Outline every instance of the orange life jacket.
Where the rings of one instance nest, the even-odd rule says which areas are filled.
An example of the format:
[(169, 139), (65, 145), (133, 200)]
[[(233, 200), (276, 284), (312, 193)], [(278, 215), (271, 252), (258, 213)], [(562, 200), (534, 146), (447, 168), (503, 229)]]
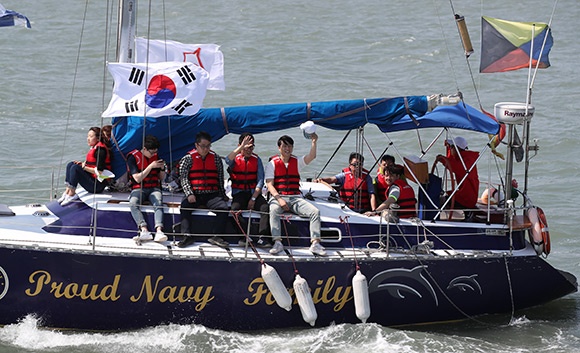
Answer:
[[(399, 208), (397, 213), (400, 218), (407, 218), (416, 217), (416, 206), (417, 200), (416, 200), (413, 188), (405, 181), (397, 178), (393, 184), (398, 186), (400, 190), (400, 195), (397, 201)], [(388, 199), (388, 190), (386, 196)]]
[(367, 182), (368, 170), (363, 169), (360, 178), (356, 178), (348, 166), (343, 171), (345, 175), (344, 183), (339, 192), (340, 196), (350, 209), (357, 211), (371, 210), (370, 197)]
[(377, 176), (375, 180), (377, 188), (377, 195), (380, 196), (381, 200), (382, 201), (386, 200), (384, 198), (386, 192), (389, 187), (384, 174), (380, 172), (377, 172)]
[(206, 190), (217, 191), (219, 190), (218, 185), (219, 180), (218, 177), (218, 172), (216, 164), (216, 153), (210, 150), (204, 160), (195, 149), (191, 151), (187, 152), (192, 156), (192, 164), (188, 176), (193, 190)]
[(285, 195), (295, 195), (300, 194), (300, 176), (298, 170), (298, 160), (295, 156), (291, 156), (288, 163), (288, 168), (280, 156), (276, 155), (271, 158), (274, 163), (274, 178), (273, 185), (280, 194)]
[[(131, 184), (132, 189), (138, 189), (142, 187), (145, 188), (153, 188), (160, 187), (161, 183), (160, 176), (160, 168), (153, 168), (150, 172), (142, 181), (141, 183), (136, 182), (133, 178), (131, 173), (129, 173), (131, 179), (132, 185)], [(132, 155), (135, 159), (138, 170), (141, 172), (147, 168), (150, 164), (158, 159), (158, 155), (154, 154), (151, 158), (148, 158), (143, 155), (141, 151), (135, 149), (128, 154)]]
[(252, 154), (247, 160), (241, 152), (235, 157), (233, 166), (228, 169), (229, 175), (232, 182), (231, 186), (233, 189), (246, 190), (251, 190), (255, 189), (257, 182), (258, 162), (258, 158), (256, 154)]
[[(99, 141), (95, 146), (91, 147), (86, 156), (85, 163), (86, 167), (97, 168), (97, 152), (98, 148), (103, 148), (106, 152), (105, 165), (105, 169), (111, 170), (111, 159), (108, 147), (103, 143)], [(91, 175), (95, 178), (95, 173)]]

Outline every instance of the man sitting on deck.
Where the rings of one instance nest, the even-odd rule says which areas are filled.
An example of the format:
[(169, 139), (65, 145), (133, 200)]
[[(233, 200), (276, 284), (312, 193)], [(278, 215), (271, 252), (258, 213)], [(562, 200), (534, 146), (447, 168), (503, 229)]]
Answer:
[(192, 210), (200, 206), (206, 206), (210, 209), (217, 211), (212, 229), (215, 236), (208, 239), (210, 243), (224, 248), (228, 247), (228, 243), (217, 235), (224, 234), (228, 218), (226, 197), (224, 186), (223, 164), (219, 155), (211, 150), (211, 137), (207, 132), (201, 131), (196, 136), (195, 148), (186, 154), (179, 163), (179, 170), (180, 180), (185, 196), (181, 203), (180, 209), (181, 219), (181, 232), (185, 234), (185, 238), (176, 245), (180, 247), (185, 247), (194, 243), (196, 239), (191, 234), (193, 222)]
[(289, 136), (285, 135), (280, 137), (277, 143), (280, 155), (273, 156), (265, 168), (266, 185), (271, 196), (269, 203), (271, 232), (274, 244), (269, 253), (277, 254), (284, 250), (282, 242), (281, 225), (280, 215), (284, 212), (290, 212), (310, 219), (311, 246), (310, 251), (315, 255), (326, 256), (325, 248), (320, 244), (321, 229), (320, 218), (320, 210), (302, 197), (300, 190), (300, 169), (314, 160), (316, 155), (318, 137), (315, 133), (311, 135), (311, 148), (308, 154), (300, 158), (292, 155), (294, 140)]
[(406, 181), (400, 178), (404, 172), (404, 167), (400, 165), (392, 165), (387, 167), (385, 176), (389, 187), (386, 193), (386, 200), (378, 206), (374, 212), (372, 211), (366, 212), (365, 215), (370, 216), (379, 214), (383, 211), (388, 209), (395, 204), (399, 206), (397, 209), (397, 216), (400, 218), (409, 218), (416, 217), (416, 200), (414, 190)]
[[(260, 236), (256, 242), (256, 246), (265, 247), (271, 246), (267, 240), (261, 237), (270, 233), (269, 218), (268, 212), (269, 208), (268, 203), (262, 195), (262, 189), (264, 185), (264, 170), (262, 160), (258, 155), (254, 153), (255, 139), (251, 133), (245, 132), (240, 135), (238, 146), (226, 156), (225, 161), (228, 166), (228, 171), (230, 176), (232, 192), (232, 197), (231, 210), (235, 211), (244, 209), (260, 211), (260, 220), (258, 232)], [(241, 227), (245, 233), (248, 223), (243, 217), (239, 217), (238, 220)], [(245, 237), (240, 239), (239, 244), (246, 245)]]
[(163, 232), (163, 207), (161, 186), (161, 182), (165, 177), (164, 167), (165, 165), (164, 161), (159, 159), (157, 153), (160, 144), (156, 137), (151, 135), (147, 135), (144, 140), (143, 148), (139, 150), (136, 149), (130, 152), (127, 158), (127, 164), (131, 181), (132, 190), (129, 199), (129, 205), (132, 216), (140, 230), (139, 235), (133, 238), (136, 241), (146, 241), (153, 240), (153, 235), (149, 232), (147, 224), (139, 208), (142, 203), (143, 199), (148, 199), (154, 208), (154, 219), (156, 232), (154, 242), (163, 242), (167, 240), (167, 236)]
[(331, 177), (319, 178), (316, 182), (322, 181), (333, 184), (338, 184), (340, 187), (339, 193), (341, 198), (348, 207), (354, 211), (361, 213), (374, 210), (376, 207), (376, 201), (375, 192), (371, 177), (366, 169), (363, 168), (364, 157), (360, 153), (352, 152), (349, 157), (349, 166), (336, 175)]

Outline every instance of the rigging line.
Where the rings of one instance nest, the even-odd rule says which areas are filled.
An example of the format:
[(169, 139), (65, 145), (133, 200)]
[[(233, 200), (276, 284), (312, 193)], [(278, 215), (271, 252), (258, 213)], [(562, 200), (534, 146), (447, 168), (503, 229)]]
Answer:
[[(174, 166), (174, 162), (172, 142), (172, 138), (171, 119), (168, 119), (168, 131), (169, 131), (168, 135), (169, 155), (169, 166), (166, 171), (165, 179), (168, 180), (169, 176), (167, 172), (172, 173)], [(165, 0), (163, 0), (162, 3), (163, 28), (163, 36), (165, 48), (165, 59), (167, 62), (167, 36), (166, 13), (166, 4)], [(176, 215), (175, 213), (172, 213), (172, 217), (173, 223), (175, 223)], [(174, 195), (175, 193), (173, 188), (169, 188), (171, 195)]]
[[(442, 37), (444, 41), (449, 63), (450, 65), (452, 76), (455, 83), (456, 89), (458, 92), (459, 90), (459, 86), (456, 74), (456, 70), (455, 70), (451, 56), (451, 51), (448, 42), (447, 37), (445, 33), (441, 17), (441, 15), (434, 0), (433, 1), (434, 6), (439, 22), (439, 26), (441, 30)], [(452, 0), (450, 0), (450, 4), (452, 12), (452, 16), (454, 17), (454, 10), (452, 2)], [(454, 20), (455, 22), (455, 17)]]
[(164, 43), (165, 49), (164, 47), (165, 53), (165, 61), (169, 61), (167, 59), (167, 34), (166, 15), (166, 6), (165, 8), (166, 3), (165, 0), (162, 1), (162, 7), (163, 27), (163, 35)]
[[(377, 158), (373, 151), (371, 146), (368, 141), (363, 134), (362, 139), (364, 143), (368, 149), (370, 154), (371, 154), (374, 160), (377, 161)], [(361, 147), (361, 154), (362, 152), (362, 145)]]
[[(362, 165), (360, 169), (355, 169), (354, 177), (355, 181), (355, 188), (354, 192), (351, 196), (354, 200), (354, 204), (355, 208), (362, 208), (362, 192), (359, 191), (364, 182), (362, 178), (363, 172)], [(358, 127), (357, 138), (356, 152), (362, 156), (363, 153), (364, 143), (367, 143), (364, 135), (365, 131), (363, 127)], [(363, 163), (364, 156), (359, 162)], [(356, 185), (357, 179), (358, 179), (360, 184)], [(370, 150), (370, 146), (366, 145), (368, 146)], [(366, 110), (365, 115), (366, 117)], [(350, 158), (349, 163), (350, 165)]]
[(513, 288), (511, 280), (511, 276), (509, 271), (509, 267), (508, 263), (507, 254), (503, 253), (505, 254), (503, 254), (507, 277), (511, 303), (511, 315), (510, 324), (513, 323), (514, 317), (515, 307), (513, 293)]
[(440, 137), (446, 130), (445, 128), (444, 128), (439, 131), (439, 132), (432, 140), (427, 147), (428, 148), (424, 151), (421, 151), (422, 153), (420, 157), (422, 159), (426, 154), (426, 153), (430, 151), (431, 149), (439, 139)]
[(315, 179), (319, 178), (329, 164), (337, 153), (339, 149), (340, 149), (351, 132), (353, 130), (349, 130), (337, 147), (330, 158), (328, 160), (319, 173), (315, 177)]
[[(349, 196), (347, 200), (345, 200), (345, 205), (350, 202), (350, 200), (354, 198), (355, 194), (357, 195), (360, 194), (359, 197), (362, 198), (362, 193), (358, 193), (358, 192), (364, 183), (362, 176), (360, 178), (360, 183), (356, 186), (354, 191), (352, 195)], [(367, 169), (370, 172), (366, 175), (370, 176), (372, 171), (378, 163), (380, 161), (374, 155), (371, 149), (371, 155), (372, 153), (375, 160), (375, 161), (371, 167)], [(391, 140), (390, 142), (380, 155), (382, 157), (393, 143)], [(365, 138), (365, 142), (367, 142), (367, 146), (370, 151), (370, 146), (368, 146), (368, 143)], [(361, 169), (361, 174), (363, 174), (362, 170)], [(360, 206), (360, 202), (359, 200), (359, 204)], [(372, 181), (372, 176), (371, 179)]]
[[(145, 82), (149, 82), (149, 73), (150, 41), (151, 28), (152, 10), (152, 2), (153, 1), (149, 0), (148, 5), (148, 10), (147, 33), (147, 41), (146, 49), (147, 53), (146, 58)], [(141, 146), (143, 149), (145, 141), (147, 124), (147, 108), (146, 105), (143, 114), (143, 129), (142, 127), (143, 132), (141, 138)], [(140, 189), (143, 190), (143, 184), (144, 180), (142, 179), (140, 183)], [(142, 94), (146, 95), (146, 91)]]
[(379, 158), (375, 158), (375, 161), (371, 168), (369, 168), (369, 171), (373, 169), (379, 163), (380, 159), (381, 158), (382, 158), (390, 147), (390, 146), (394, 144), (391, 140), (387, 145), (387, 146), (380, 155), (380, 157)]
[(531, 82), (529, 86), (530, 94), (534, 84), (536, 75), (538, 71), (540, 62), (540, 59), (543, 53), (548, 36), (548, 30), (551, 29), (551, 23), (552, 23), (556, 8), (558, 1), (559, 0), (555, 0), (551, 15), (548, 24), (548, 29), (547, 27), (546, 32), (544, 35), (544, 40), (543, 40), (541, 49), (539, 55)]
[[(423, 267), (423, 270), (432, 281), (435, 286), (439, 291), (444, 298), (461, 314), (466, 318), (483, 325), (490, 327), (494, 327), (494, 325), (488, 323), (480, 320), (474, 316), (467, 313), (458, 306), (445, 292), (438, 282), (431, 273), (428, 269), (428, 265), (418, 256), (415, 251), (410, 252), (411, 256), (415, 258), (419, 264)], [(405, 236), (403, 238), (407, 244), (410, 250), (411, 246)]]
[(297, 274), (299, 273), (296, 264), (296, 262), (292, 253), (292, 246), (290, 242), (290, 239), (286, 223), (290, 223), (290, 215), (285, 215), (283, 214), (279, 217), (283, 218), (279, 221), (283, 224), (284, 228), (285, 237), (288, 245), (288, 250), (287, 254), (291, 260), (293, 268), (294, 268), (294, 273)]
[(79, 42), (75, 64), (71, 92), (69, 100), (69, 104), (68, 108), (66, 121), (64, 135), (62, 141), (61, 156), (56, 180), (60, 180), (63, 163), (67, 137), (71, 119), (72, 103), (76, 85), (77, 78), (79, 67), (81, 47), (82, 47), (83, 37), (87, 14), (88, 10), (89, 0), (85, 0), (85, 7), (81, 27)]
[(423, 146), (422, 139), (421, 138), (419, 129), (415, 129), (417, 135), (417, 139), (419, 144), (420, 150), (423, 155), (426, 153), (424, 149), (423, 150)]
[[(370, 173), (366, 175), (372, 175), (370, 174), (377, 164), (378, 164), (379, 161), (380, 160), (375, 158), (375, 161), (372, 166), (368, 169), (367, 169), (369, 172)], [(391, 145), (393, 145), (393, 144), (392, 140), (383, 151), (381, 154), (381, 158), (384, 155)], [(358, 185), (355, 190), (355, 194), (358, 191), (363, 184), (363, 181), (361, 177), (361, 181)], [(354, 195), (354, 192), (353, 195), (350, 196), (345, 203), (345, 204), (349, 202), (350, 200)]]
[(348, 221), (349, 216), (344, 216), (346, 217), (339, 216), (339, 218), (340, 222), (345, 224), (345, 228), (349, 236), (353, 253), (356, 269), (356, 270), (360, 270), (360, 265), (359, 265), (356, 253), (356, 248), (355, 250), (354, 243), (352, 233), (350, 229), (350, 225)]
[[(110, 25), (110, 21), (111, 23), (110, 17), (107, 16), (107, 20), (105, 22), (105, 31), (104, 46), (103, 61), (102, 84), (101, 110), (101, 112), (105, 110), (106, 99), (105, 98), (106, 93), (107, 71), (107, 60), (109, 51), (108, 50), (109, 46), (110, 30), (111, 32)], [(110, 5), (110, 0), (107, 0), (106, 9), (107, 7), (106, 13), (112, 15), (112, 11)], [(103, 126), (103, 119), (101, 116), (101, 126)]]

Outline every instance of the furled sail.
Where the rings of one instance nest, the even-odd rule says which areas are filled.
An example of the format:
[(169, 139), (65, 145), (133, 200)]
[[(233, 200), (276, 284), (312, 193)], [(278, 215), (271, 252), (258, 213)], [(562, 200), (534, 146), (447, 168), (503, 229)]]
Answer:
[[(168, 116), (153, 118), (146, 118), (134, 116), (126, 117), (117, 117), (113, 119), (115, 137), (117, 146), (125, 154), (136, 148), (140, 148), (143, 134), (153, 134), (161, 141), (160, 157), (167, 160), (179, 158), (194, 147), (194, 137), (200, 131), (207, 131), (215, 141), (230, 133), (238, 134), (249, 132), (256, 134), (296, 127), (302, 123), (310, 120), (323, 127), (334, 130), (349, 130), (369, 124), (375, 125), (383, 132), (392, 132), (424, 128), (445, 127), (469, 130), (496, 135), (499, 129), (499, 124), (491, 118), (471, 106), (461, 103), (449, 106), (439, 106), (432, 110), (432, 99), (427, 96), (406, 96), (408, 97), (381, 98), (302, 103), (298, 103), (201, 109), (197, 114), (189, 116)], [(121, 176), (125, 170), (124, 160), (116, 150), (114, 173)], [(171, 156), (167, 148), (170, 144), (173, 150)]]

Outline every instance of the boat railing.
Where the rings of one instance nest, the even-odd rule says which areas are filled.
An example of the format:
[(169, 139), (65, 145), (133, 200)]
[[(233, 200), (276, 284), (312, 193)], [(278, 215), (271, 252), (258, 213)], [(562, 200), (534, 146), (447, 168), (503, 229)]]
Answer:
[[(175, 246), (184, 234), (167, 231), (169, 242), (163, 244), (147, 243), (142, 247), (136, 247), (131, 238), (138, 234), (136, 229), (114, 229), (99, 223), (95, 212), (92, 225), (76, 226), (73, 233), (69, 226), (50, 225), (54, 227), (61, 227), (62, 232), (55, 228), (56, 235), (60, 234), (63, 236), (11, 239), (18, 243), (51, 248), (66, 244), (65, 248), (69, 248), (73, 251), (102, 251), (122, 252), (138, 254), (148, 253), (164, 256), (170, 255), (174, 252), (186, 256), (216, 256), (221, 257), (226, 256), (221, 250), (206, 241), (212, 234), (194, 232), (190, 234), (200, 239), (194, 247), (181, 249)], [(400, 228), (401, 224), (381, 220), (386, 227), (378, 227), (378, 233), (352, 234), (335, 229), (342, 238), (341, 244), (333, 244), (336, 240), (335, 233), (328, 239), (323, 230), (322, 239), (323, 243), (333, 255), (343, 258), (348, 258), (355, 256), (370, 258), (388, 258), (392, 256), (425, 255), (434, 255), (436, 251), (444, 251), (453, 255), (465, 253), (445, 243), (445, 237), (441, 237), (439, 233), (431, 232), (429, 228), (430, 223), (416, 219), (404, 222), (407, 227), (411, 224), (416, 224), (418, 230), (416, 240), (407, 239), (410, 234), (406, 233)], [(238, 240), (243, 239), (247, 235), (255, 238), (258, 234), (239, 232), (234, 234), (224, 234), (220, 235), (232, 246), (225, 251), (232, 258), (254, 257), (257, 253), (268, 256), (267, 249), (260, 249), (250, 244), (238, 244)], [(284, 245), (288, 251), (285, 257), (312, 257), (308, 250), (307, 240), (304, 235), (298, 235), (292, 232), (283, 232), (282, 236)], [(514, 224), (519, 224), (519, 228), (527, 226), (521, 218), (515, 218)], [(446, 246), (434, 248), (431, 239), (436, 239)], [(112, 237), (105, 234), (113, 230), (126, 235)], [(198, 208), (191, 211), (207, 213), (211, 210)], [(23, 224), (18, 227), (35, 227), (31, 224)], [(98, 212), (100, 204), (96, 203), (94, 211)], [(43, 209), (39, 204), (32, 209)], [(396, 236), (399, 243), (393, 240)], [(74, 236), (65, 236), (69, 234)]]
[[(56, 173), (59, 168), (52, 165), (47, 165), (5, 166), (0, 166), (0, 175), (2, 175), (2, 187), (0, 190), (0, 203), (10, 205), (36, 203), (40, 202), (42, 203), (53, 199), (56, 194)], [(51, 181), (49, 187), (42, 187), (37, 185), (36, 181), (38, 177), (44, 177)], [(28, 170), (30, 177), (22, 173), (22, 170)], [(29, 186), (22, 189), (22, 185), (29, 181)]]

